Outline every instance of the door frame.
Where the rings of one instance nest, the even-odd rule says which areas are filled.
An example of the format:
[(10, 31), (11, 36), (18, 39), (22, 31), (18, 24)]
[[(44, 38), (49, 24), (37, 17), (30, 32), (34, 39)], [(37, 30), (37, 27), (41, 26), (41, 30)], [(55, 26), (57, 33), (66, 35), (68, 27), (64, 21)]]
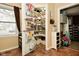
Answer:
[[(75, 5), (78, 5), (78, 3), (73, 3), (69, 4), (65, 6), (59, 8), (58, 11), (58, 16), (57, 14), (58, 18), (59, 22), (58, 21), (59, 26), (58, 30), (60, 33), (60, 10), (71, 7)], [(61, 40), (61, 37), (60, 38)]]
[(63, 9), (71, 7), (78, 4), (79, 3), (73, 3), (69, 4), (65, 6), (59, 8), (58, 11), (58, 16), (57, 14), (58, 18), (59, 22), (58, 21), (59, 27), (59, 33), (60, 31), (60, 10)]

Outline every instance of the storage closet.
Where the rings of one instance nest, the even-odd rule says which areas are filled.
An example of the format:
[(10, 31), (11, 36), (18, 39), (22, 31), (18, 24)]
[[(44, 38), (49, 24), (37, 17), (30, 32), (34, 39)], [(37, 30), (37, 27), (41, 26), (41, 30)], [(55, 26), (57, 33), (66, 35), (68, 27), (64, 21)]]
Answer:
[(39, 5), (37, 4), (33, 4), (27, 3), (29, 4), (23, 4), (23, 24), (22, 29), (23, 27), (22, 38), (22, 52), (23, 50), (22, 54), (24, 55), (36, 49), (36, 45), (40, 44), (40, 43), (45, 45), (46, 36), (45, 33), (46, 29), (45, 26), (46, 28), (45, 24), (46, 16), (46, 11), (45, 6), (41, 6), (41, 7), (36, 5)]
[(79, 5), (76, 5), (63, 9), (60, 10), (60, 26), (61, 38), (62, 40), (63, 34), (67, 34), (66, 35), (71, 41), (72, 43), (72, 41), (76, 42), (79, 41)]

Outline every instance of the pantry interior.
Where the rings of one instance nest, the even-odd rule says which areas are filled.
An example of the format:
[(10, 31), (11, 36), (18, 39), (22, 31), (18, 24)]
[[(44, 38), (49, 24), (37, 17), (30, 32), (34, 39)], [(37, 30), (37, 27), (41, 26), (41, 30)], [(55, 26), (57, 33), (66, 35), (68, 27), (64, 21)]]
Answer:
[[(30, 4), (23, 4), (23, 8), (24, 6), (23, 10), (24, 14), (23, 12), (23, 25), (24, 25), (22, 29), (23, 31), (23, 36), (22, 41), (23, 39), (22, 45), (23, 43), (22, 48), (23, 46), (22, 51), (23, 49), (23, 55), (28, 53), (34, 50), (36, 45), (40, 44), (40, 43), (45, 45), (46, 43), (45, 44), (46, 38), (46, 26), (45, 21), (46, 23), (46, 17), (45, 19), (46, 15), (46, 9), (44, 4), (40, 5), (42, 4), (32, 4), (28, 3)], [(25, 17), (24, 18), (24, 16), (25, 16)], [(25, 27), (25, 28), (24, 29), (24, 27)], [(24, 38), (25, 38), (25, 39), (24, 40)]]
[[(22, 23), (22, 55), (25, 55), (29, 53), (34, 50), (35, 50), (36, 46), (40, 44), (46, 45), (45, 46), (45, 48), (43, 49), (48, 50), (52, 48), (56, 49), (61, 47), (60, 34), (58, 30), (57, 29), (56, 21), (52, 18), (52, 14), (53, 14), (51, 9), (49, 8), (53, 5), (51, 4), (45, 4), (41, 3), (43, 4), (38, 3), (34, 4), (35, 3), (30, 4), (32, 3), (25, 3), (27, 4), (22, 4), (22, 18), (23, 16), (22, 20), (23, 18)], [(54, 9), (54, 6), (53, 7)]]

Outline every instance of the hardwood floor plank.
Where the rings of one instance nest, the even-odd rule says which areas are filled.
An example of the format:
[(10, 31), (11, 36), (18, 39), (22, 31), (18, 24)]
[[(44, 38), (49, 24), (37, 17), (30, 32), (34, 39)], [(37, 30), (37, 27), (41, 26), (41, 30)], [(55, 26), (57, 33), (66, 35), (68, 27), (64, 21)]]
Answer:
[(37, 46), (36, 50), (35, 50), (30, 53), (26, 54), (26, 56), (79, 56), (79, 51), (72, 50), (70, 47), (67, 47), (61, 48), (57, 50), (51, 49), (47, 51), (45, 50), (45, 46), (41, 44)]
[[(40, 44), (36, 46), (36, 50), (33, 51), (25, 55), (26, 56), (79, 56), (79, 51), (77, 51), (73, 49), (72, 49), (69, 47), (59, 48), (61, 49), (55, 50), (56, 49), (45, 50), (45, 46), (42, 44)], [(2, 52), (1, 51), (0, 56), (22, 56), (22, 52), (20, 48), (16, 48), (18, 49), (9, 50), (11, 51)]]

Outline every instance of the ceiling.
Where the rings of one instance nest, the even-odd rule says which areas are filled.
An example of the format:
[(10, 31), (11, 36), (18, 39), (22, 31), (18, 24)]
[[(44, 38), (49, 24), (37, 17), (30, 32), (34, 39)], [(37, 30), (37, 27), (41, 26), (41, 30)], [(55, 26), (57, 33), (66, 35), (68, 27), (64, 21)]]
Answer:
[(79, 7), (76, 7), (66, 10), (68, 15), (79, 15)]
[(64, 10), (62, 11), (66, 11), (66, 14), (69, 15), (79, 15), (79, 5), (76, 6), (72, 7), (71, 7)]
[(33, 3), (32, 5), (35, 7), (45, 7), (47, 5), (44, 3)]

